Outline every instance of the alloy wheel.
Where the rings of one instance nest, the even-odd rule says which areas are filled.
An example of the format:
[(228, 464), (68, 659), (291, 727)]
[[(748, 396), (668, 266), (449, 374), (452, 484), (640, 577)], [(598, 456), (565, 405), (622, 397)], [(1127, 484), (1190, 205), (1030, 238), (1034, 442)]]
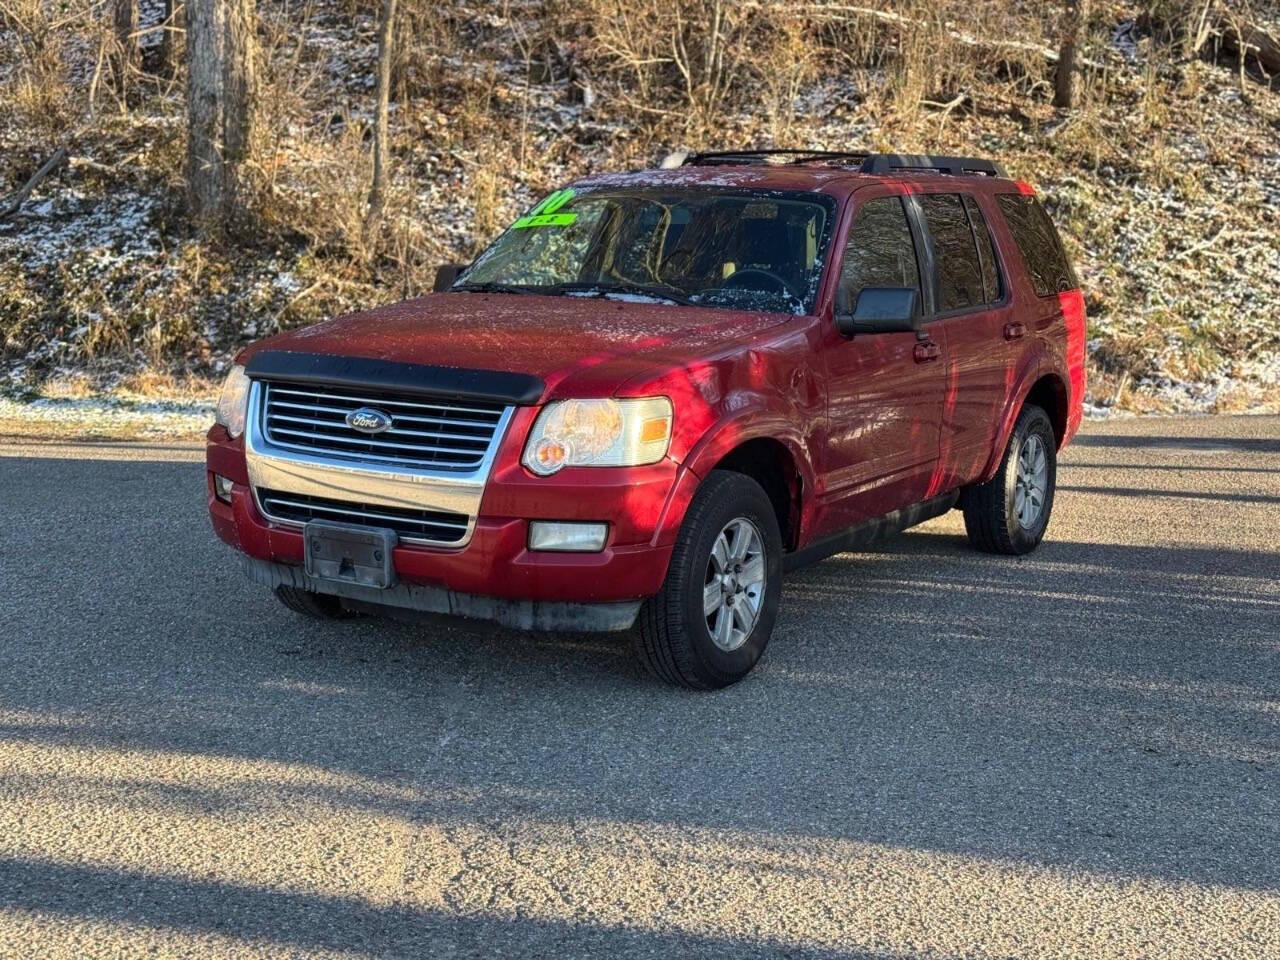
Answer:
[(1025, 437), (1018, 456), (1014, 503), (1014, 510), (1021, 528), (1029, 529), (1035, 525), (1043, 511), (1047, 485), (1048, 471), (1047, 451), (1041, 437), (1033, 432)]
[(716, 537), (706, 570), (703, 610), (707, 628), (713, 642), (721, 651), (732, 652), (742, 646), (758, 622), (765, 593), (766, 567), (763, 537), (752, 520), (740, 517), (730, 521)]

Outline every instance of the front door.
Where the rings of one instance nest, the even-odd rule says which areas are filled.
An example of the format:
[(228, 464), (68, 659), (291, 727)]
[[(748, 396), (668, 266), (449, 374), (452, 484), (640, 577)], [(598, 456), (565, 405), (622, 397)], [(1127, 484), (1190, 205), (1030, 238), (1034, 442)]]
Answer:
[[(939, 345), (915, 332), (840, 335), (832, 325), (824, 334), (822, 346), (828, 384), (828, 429), (825, 456), (825, 487), (817, 535), (828, 534), (925, 499), (937, 462), (943, 383)], [(844, 249), (836, 301), (838, 312), (851, 311), (864, 287), (907, 287), (922, 291), (917, 245), (902, 198), (883, 186), (865, 187), (855, 195), (856, 209)]]

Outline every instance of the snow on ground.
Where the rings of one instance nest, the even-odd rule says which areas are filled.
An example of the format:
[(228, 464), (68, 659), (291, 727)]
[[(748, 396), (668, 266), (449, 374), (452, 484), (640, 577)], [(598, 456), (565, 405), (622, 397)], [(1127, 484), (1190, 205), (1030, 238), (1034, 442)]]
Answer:
[[(16, 219), (0, 223), (0, 256), (18, 258), (28, 271), (58, 266), (87, 251), (110, 256), (115, 263), (153, 257), (162, 251), (158, 245), (164, 239), (150, 225), (160, 203), (158, 199), (128, 190), (90, 197), (73, 186), (25, 206)], [(39, 242), (32, 242), (32, 233), (39, 237)]]
[[(1194, 64), (1187, 68), (1212, 102), (1199, 129), (1170, 117), (1159, 139), (1173, 173), (1195, 182), (1161, 182), (1137, 173), (1122, 155), (1090, 165), (1045, 159), (1044, 144), (1071, 136), (1069, 124), (1025, 130), (982, 89), (952, 110), (935, 109), (938, 138), (981, 116), (982, 149), (1033, 180), (1071, 241), (1091, 303), (1091, 357), (1147, 394), (1172, 413), (1233, 409), (1268, 409), (1280, 384), (1275, 277), (1280, 276), (1280, 246), (1271, 219), (1249, 223), (1239, 213), (1280, 209), (1280, 155), (1273, 151), (1247, 168), (1236, 162), (1240, 130), (1258, 126), (1231, 72)], [(190, 372), (217, 375), (240, 346), (295, 322), (292, 305), (314, 303), (324, 291), (307, 251), (283, 246), (254, 260), (237, 261), (223, 279), (200, 271), (200, 249), (173, 221), (160, 191), (148, 195), (145, 183), (121, 184), (94, 196), (73, 155), (70, 170), (44, 183), (18, 217), (0, 225), (0, 281), (25, 290), (9, 306), (42, 315), (40, 325), (0, 367), (0, 384), (20, 391), (45, 375), (69, 375), (101, 358), (100, 330), (128, 326), (133, 341), (122, 348), (107, 344), (108, 359), (123, 371), (149, 363), (141, 340), (173, 314), (165, 293), (183, 282), (201, 293), (200, 310), (189, 314), (198, 348), (171, 358)], [(485, 146), (501, 146), (513, 169), (495, 188), (495, 223), (513, 217), (546, 190), (589, 171), (617, 171), (636, 164), (616, 156), (630, 133), (623, 113), (579, 102), (565, 80), (537, 83), (519, 56), (492, 61), (442, 50), (434, 58), (446, 75), (490, 83), (494, 101), (521, 113), (520, 142), (468, 141), (449, 132), (461, 117), (448, 102), (407, 103), (404, 109), (424, 111), (421, 137), (398, 155), (393, 177), (405, 197), (405, 216), (430, 226), (423, 243), (440, 261), (466, 258), (478, 240), (472, 183), (486, 168)], [(299, 56), (327, 78), (325, 95), (292, 120), (280, 146), (282, 189), (308, 186), (287, 183), (290, 170), (314, 161), (348, 124), (366, 124), (375, 47), (374, 19), (324, 1), (316, 5), (305, 32), (286, 42), (281, 57)], [(880, 140), (860, 85), (884, 79), (873, 73), (822, 76), (800, 88), (791, 117), (769, 118), (761, 101), (724, 116), (722, 145), (799, 141), (816, 149), (855, 149)], [(1111, 35), (1111, 66), (1138, 90), (1146, 53), (1135, 22), (1123, 21)], [(343, 307), (364, 307), (394, 296), (394, 291), (357, 287)], [(80, 415), (75, 402), (52, 398), (38, 414)], [(158, 23), (164, 6), (157, 0), (142, 0), (142, 27)], [(104, 399), (103, 416), (144, 414)], [(1089, 397), (1098, 412), (1109, 409), (1111, 388)], [(178, 123), (179, 113), (149, 117), (146, 124)], [(55, 285), (63, 291), (57, 301), (41, 288)], [(286, 16), (270, 6), (264, 16)]]
[(188, 440), (201, 438), (213, 421), (213, 406), (205, 403), (156, 400), (137, 401), (115, 398), (43, 398), (24, 400), (0, 396), (0, 443), (4, 437), (90, 437), (158, 440)]

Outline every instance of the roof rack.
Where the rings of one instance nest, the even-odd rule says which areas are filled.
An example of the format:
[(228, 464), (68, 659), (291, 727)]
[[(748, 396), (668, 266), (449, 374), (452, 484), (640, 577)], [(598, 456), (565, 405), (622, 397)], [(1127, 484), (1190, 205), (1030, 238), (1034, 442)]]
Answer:
[(856, 169), (860, 173), (876, 175), (889, 175), (901, 171), (930, 171), (954, 175), (974, 174), (997, 177), (1006, 177), (1004, 169), (995, 162), (981, 158), (899, 154), (877, 154), (860, 151), (826, 151), (787, 149), (744, 150), (694, 153), (684, 158), (683, 165), (753, 164), (768, 163), (775, 157), (780, 164), (822, 163)]
[(683, 165), (747, 164), (766, 163), (773, 157), (781, 158), (782, 163), (797, 164), (819, 162), (833, 163), (837, 161), (856, 161), (860, 164), (871, 156), (868, 152), (830, 151), (787, 149), (750, 149), (741, 150), (693, 153), (684, 158)]

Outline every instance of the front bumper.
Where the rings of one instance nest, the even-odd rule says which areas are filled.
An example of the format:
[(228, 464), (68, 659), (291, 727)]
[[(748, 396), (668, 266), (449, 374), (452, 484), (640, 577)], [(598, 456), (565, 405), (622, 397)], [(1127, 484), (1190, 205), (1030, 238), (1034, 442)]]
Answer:
[[(397, 580), (409, 589), (424, 587), (445, 592), (425, 607), (411, 604), (415, 609), (460, 613), (545, 629), (561, 618), (535, 605), (636, 603), (659, 592), (665, 578), (676, 533), (697, 480), (689, 471), (669, 460), (642, 468), (566, 469), (553, 478), (535, 478), (519, 465), (517, 444), (505, 444), (489, 479), (470, 537), (464, 546), (453, 548), (401, 543), (391, 553)], [(215, 532), (225, 542), (254, 559), (293, 568), (303, 577), (304, 545), (301, 527), (269, 521), (262, 515), (251, 491), (242, 441), (231, 441), (219, 426), (210, 431), (207, 448), (209, 510)], [(605, 548), (597, 553), (560, 553), (528, 550), (528, 522), (535, 519), (608, 521), (611, 530)], [(497, 615), (474, 597), (533, 604), (524, 612)], [(230, 505), (215, 497), (211, 480), (215, 472), (233, 481)], [(523, 440), (521, 425), (513, 420), (511, 433)], [(307, 587), (336, 594), (330, 584)], [(389, 594), (383, 601), (399, 606)], [(596, 626), (574, 629), (620, 629)]]
[(517, 629), (549, 631), (600, 632), (624, 631), (632, 628), (642, 602), (638, 600), (597, 603), (582, 603), (508, 599), (459, 593), (437, 586), (400, 582), (384, 589), (313, 579), (301, 567), (264, 561), (250, 556), (241, 556), (242, 565), (249, 578), (273, 589), (281, 585), (339, 596), (361, 609), (393, 609), (489, 620)]

